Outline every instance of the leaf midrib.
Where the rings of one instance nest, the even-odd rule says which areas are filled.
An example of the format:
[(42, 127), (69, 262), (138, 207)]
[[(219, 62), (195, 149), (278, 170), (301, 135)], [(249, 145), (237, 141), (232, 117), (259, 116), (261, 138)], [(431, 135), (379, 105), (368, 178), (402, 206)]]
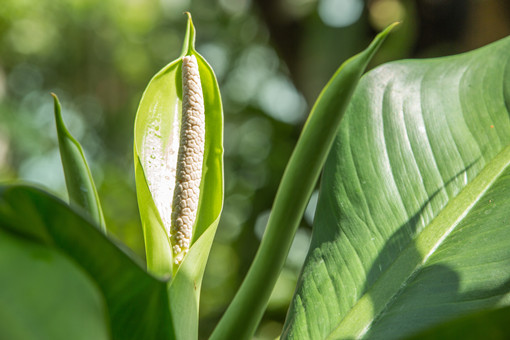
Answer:
[[(421, 268), (442, 243), (468, 214), (471, 210), (497, 179), (510, 164), (510, 144), (490, 161), (470, 183), (455, 197), (409, 245), (397, 258), (394, 262), (355, 304), (332, 332), (328, 335), (327, 339), (360, 338), (369, 330), (373, 323), (384, 311), (391, 302), (398, 297), (409, 281)], [(383, 296), (377, 300), (384, 300), (384, 303), (373, 304), (374, 296)]]

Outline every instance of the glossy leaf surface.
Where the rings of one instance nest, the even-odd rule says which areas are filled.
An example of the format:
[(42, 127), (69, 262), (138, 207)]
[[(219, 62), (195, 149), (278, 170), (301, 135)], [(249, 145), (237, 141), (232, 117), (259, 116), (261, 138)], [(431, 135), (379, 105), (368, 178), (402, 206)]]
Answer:
[[(0, 190), (0, 227), (21, 237), (57, 250), (73, 259), (76, 264), (83, 269), (99, 288), (107, 305), (108, 317), (113, 339), (174, 339), (175, 335), (171, 322), (166, 282), (158, 280), (151, 276), (130, 256), (116, 245), (92, 224), (90, 220), (72, 209), (65, 203), (45, 192), (29, 186), (2, 186)], [(58, 283), (71, 289), (77, 289), (76, 282), (64, 276)], [(25, 297), (16, 294), (11, 297), (14, 301), (24, 301)], [(80, 312), (69, 307), (66, 313), (75, 314)], [(2, 265), (1, 272), (5, 273), (10, 269)], [(33, 308), (42, 308), (35, 299)], [(59, 267), (47, 269), (58, 271)], [(52, 249), (46, 251), (52, 254)]]
[(287, 319), (282, 338), (350, 339), (354, 338), (397, 339), (452, 318), (481, 309), (510, 304), (510, 230), (508, 226), (510, 206), (510, 37), (483, 48), (463, 55), (427, 60), (401, 61), (380, 66), (363, 77), (353, 97), (325, 167), (310, 250)]
[(45, 246), (20, 238), (0, 229), (0, 339), (16, 339), (33, 340), (46, 339), (63, 340), (72, 338), (85, 340), (92, 339), (102, 340), (110, 339), (109, 323), (104, 301), (101, 294), (95, 285), (82, 270), (78, 268), (67, 258), (55, 250)]

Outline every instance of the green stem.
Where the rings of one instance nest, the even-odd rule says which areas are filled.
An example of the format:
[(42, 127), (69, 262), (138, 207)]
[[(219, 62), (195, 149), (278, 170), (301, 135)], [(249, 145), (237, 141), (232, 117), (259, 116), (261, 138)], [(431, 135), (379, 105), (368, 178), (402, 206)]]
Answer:
[(345, 62), (338, 70), (323, 90), (312, 110), (287, 166), (274, 202), (273, 207), (264, 236), (254, 260), (239, 290), (211, 336), (212, 340), (243, 339), (251, 339), (262, 317), (277, 279), (282, 268), (305, 209), (335, 137), (339, 124), (356, 86), (368, 63), (395, 24), (393, 24), (377, 36), (370, 46), (364, 51)]

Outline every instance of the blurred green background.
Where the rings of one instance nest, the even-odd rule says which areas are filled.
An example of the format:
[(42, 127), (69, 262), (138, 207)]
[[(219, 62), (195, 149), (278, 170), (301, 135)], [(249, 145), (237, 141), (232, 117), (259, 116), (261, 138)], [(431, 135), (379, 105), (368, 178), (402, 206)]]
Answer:
[[(371, 66), (395, 59), (449, 55), (477, 48), (510, 34), (510, 1), (499, 0), (216, 0), (2, 0), (0, 7), (0, 181), (23, 180), (33, 182), (66, 199), (65, 187), (54, 126), (52, 91), (62, 100), (64, 118), (71, 132), (83, 145), (97, 185), (109, 228), (140, 257), (144, 256), (143, 241), (136, 199), (132, 155), (133, 123), (138, 101), (152, 75), (179, 55), (186, 23), (185, 10), (192, 13), (197, 32), (197, 49), (214, 68), (221, 88), (225, 114), (225, 202), (222, 217), (205, 276), (201, 304), (201, 337), (207, 337), (239, 286), (257, 249), (283, 171), (310, 108), (321, 89), (342, 62), (365, 47), (377, 32), (393, 21), (404, 21), (399, 30), (391, 35)], [(279, 334), (308, 246), (317, 194), (315, 192), (298, 232), (285, 268), (276, 287), (267, 312), (257, 334), (258, 338), (273, 338)]]

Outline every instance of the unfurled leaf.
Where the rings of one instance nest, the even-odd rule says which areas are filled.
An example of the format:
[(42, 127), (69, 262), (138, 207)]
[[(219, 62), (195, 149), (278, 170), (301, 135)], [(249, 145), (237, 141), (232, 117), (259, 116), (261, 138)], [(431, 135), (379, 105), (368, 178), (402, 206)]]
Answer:
[(320, 339), (398, 339), (444, 321), (475, 311), (510, 304), (510, 230), (508, 226), (510, 206), (510, 37), (496, 43), (472, 52), (456, 56), (426, 60), (399, 61), (381, 66), (363, 77), (353, 97), (325, 167), (310, 250), (286, 322), (283, 339), (315, 338)]
[(98, 194), (88, 165), (84, 155), (82, 147), (76, 139), (72, 137), (64, 123), (61, 112), (61, 105), (56, 95), (52, 93), (54, 100), (56, 126), (61, 158), (63, 167), (70, 204), (85, 210), (103, 231), (106, 232), (106, 228), (103, 214)]

